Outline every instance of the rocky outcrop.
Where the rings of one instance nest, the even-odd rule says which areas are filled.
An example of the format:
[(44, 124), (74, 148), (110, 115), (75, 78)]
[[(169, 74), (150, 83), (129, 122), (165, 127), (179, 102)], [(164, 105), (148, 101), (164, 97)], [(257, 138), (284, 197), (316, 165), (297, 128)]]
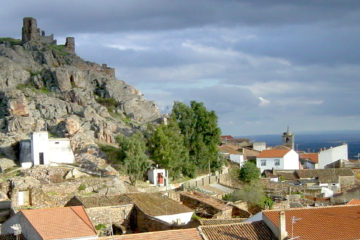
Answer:
[[(115, 71), (105, 64), (101, 65), (83, 60), (75, 54), (75, 39), (67, 39), (71, 42), (67, 46), (57, 45), (52, 36), (40, 36), (29, 28), (29, 21), (36, 24), (36, 20), (29, 18), (24, 23), (24, 28), (30, 31), (23, 31), (23, 39), (10, 42), (0, 42), (0, 153), (11, 159), (16, 160), (18, 141), (29, 137), (32, 131), (49, 131), (53, 136), (70, 138), (72, 148), (75, 152), (77, 161), (80, 165), (88, 165), (92, 169), (104, 169), (102, 162), (103, 157), (98, 148), (91, 154), (86, 151), (99, 143), (115, 143), (117, 134), (130, 134), (135, 131), (140, 130), (149, 122), (154, 122), (162, 116), (157, 107), (154, 103), (145, 99), (140, 91), (124, 82), (115, 78)], [(96, 164), (92, 167), (89, 161)]]

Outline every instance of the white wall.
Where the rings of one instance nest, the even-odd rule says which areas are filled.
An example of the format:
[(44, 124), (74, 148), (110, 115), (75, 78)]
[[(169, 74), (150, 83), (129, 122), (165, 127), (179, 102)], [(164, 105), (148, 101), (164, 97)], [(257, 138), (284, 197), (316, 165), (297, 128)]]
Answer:
[(341, 159), (348, 160), (348, 145), (346, 144), (344, 144), (339, 146), (330, 148), (326, 150), (320, 151), (319, 154), (318, 168), (323, 170), (326, 165)]
[(48, 157), (48, 133), (46, 132), (35, 132), (31, 134), (31, 158), (34, 165), (39, 165), (40, 163), (39, 157), (40, 153), (43, 153), (44, 157), (44, 164), (48, 164), (47, 155)]
[(71, 148), (70, 141), (67, 139), (49, 139), (48, 146), (48, 159), (49, 163), (74, 163), (75, 161), (74, 155)]
[(284, 156), (284, 170), (300, 169), (299, 168), (299, 154), (297, 153), (292, 149)]
[(254, 142), (253, 145), (253, 149), (262, 152), (260, 151), (266, 150), (266, 142)]
[(156, 216), (154, 217), (160, 220), (161, 220), (170, 224), (177, 223), (178, 219), (181, 221), (181, 224), (186, 224), (190, 222), (193, 214), (193, 212), (186, 212), (188, 213), (184, 213), (169, 215)]
[(244, 156), (240, 154), (230, 154), (230, 159), (229, 157), (230, 161), (240, 164), (238, 165), (241, 167), (242, 167), (244, 163)]
[[(257, 158), (256, 163), (257, 167), (260, 169), (261, 173), (265, 170), (270, 170), (274, 168), (275, 169), (280, 169), (278, 170), (284, 169), (284, 163), (283, 158)], [(281, 165), (276, 166), (275, 164), (276, 160), (279, 160), (280, 164)], [(262, 161), (266, 161), (266, 166), (262, 166), (261, 163)]]

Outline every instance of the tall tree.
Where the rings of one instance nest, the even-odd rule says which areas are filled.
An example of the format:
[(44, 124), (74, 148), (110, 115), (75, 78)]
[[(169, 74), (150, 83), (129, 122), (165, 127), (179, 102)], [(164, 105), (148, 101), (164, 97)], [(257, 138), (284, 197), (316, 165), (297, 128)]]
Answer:
[(221, 132), (217, 124), (217, 117), (215, 112), (207, 110), (203, 103), (200, 103), (192, 100), (189, 107), (182, 103), (176, 102), (174, 104), (171, 117), (177, 121), (182, 134), (184, 135), (184, 143), (188, 150), (191, 163), (198, 167), (199, 169), (204, 170), (208, 169), (209, 165), (213, 171), (218, 169), (222, 166), (222, 162), (219, 160), (219, 156), (217, 146), (219, 144)]
[(161, 166), (169, 170), (169, 175), (174, 178), (179, 177), (181, 173), (188, 173), (187, 165), (188, 159), (188, 152), (184, 145), (184, 138), (182, 134), (181, 136), (180, 130), (176, 121), (170, 120), (168, 125), (162, 124), (156, 128), (155, 132), (152, 135), (149, 140), (149, 152), (153, 160)]
[(145, 155), (146, 147), (145, 142), (143, 136), (140, 132), (137, 132), (130, 137), (121, 136), (117, 138), (121, 152), (121, 161), (123, 161), (125, 168), (131, 184), (135, 186), (136, 180), (141, 179), (145, 172), (150, 166), (151, 164), (146, 154)]

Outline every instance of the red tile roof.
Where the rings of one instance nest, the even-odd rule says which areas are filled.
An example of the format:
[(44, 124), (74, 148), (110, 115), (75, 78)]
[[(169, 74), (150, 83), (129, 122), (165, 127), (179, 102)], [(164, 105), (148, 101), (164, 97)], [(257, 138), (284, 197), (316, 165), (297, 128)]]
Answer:
[(258, 158), (281, 158), (285, 156), (291, 149), (273, 149), (269, 150), (265, 150), (260, 153), (257, 157)]
[(360, 200), (358, 199), (354, 199), (350, 200), (347, 204), (348, 205), (355, 205), (360, 204)]
[(245, 223), (229, 224), (223, 225), (201, 226), (199, 228), (208, 240), (242, 240), (240, 239), (249, 240), (269, 240), (276, 239), (270, 230), (263, 221), (257, 221), (259, 222)]
[(302, 159), (308, 159), (315, 163), (318, 163), (318, 153), (304, 153), (300, 154), (299, 158)]
[(219, 151), (231, 154), (240, 155), (241, 155), (241, 153), (235, 149), (234, 148), (233, 146), (229, 146), (228, 144), (223, 144), (225, 145), (218, 146)]
[(228, 140), (232, 139), (230, 140), (235, 139), (230, 135), (225, 135), (221, 136), (221, 140), (222, 139), (226, 140), (224, 139)]
[(83, 237), (96, 236), (97, 234), (91, 222), (82, 206), (78, 206), (74, 207), (68, 207), (50, 208), (44, 209), (24, 210), (20, 211), (44, 240), (49, 239), (55, 239), (76, 238)]
[[(292, 217), (299, 219), (293, 226), (294, 232), (293, 236), (299, 236), (303, 240), (325, 239), (329, 240), (332, 239), (337, 240), (360, 239), (360, 205), (344, 205), (340, 206), (323, 207), (313, 208), (309, 208), (289, 209), (285, 210), (286, 224), (286, 229), (288, 233), (288, 236), (292, 236), (292, 225), (291, 223)], [(280, 210), (272, 210), (268, 211), (263, 211), (263, 220), (267, 218), (278, 228), (279, 226), (279, 216)]]
[(171, 230), (163, 231), (151, 232), (135, 234), (119, 235), (117, 236), (98, 238), (100, 240), (203, 240), (200, 234), (196, 228), (190, 228), (192, 229)]

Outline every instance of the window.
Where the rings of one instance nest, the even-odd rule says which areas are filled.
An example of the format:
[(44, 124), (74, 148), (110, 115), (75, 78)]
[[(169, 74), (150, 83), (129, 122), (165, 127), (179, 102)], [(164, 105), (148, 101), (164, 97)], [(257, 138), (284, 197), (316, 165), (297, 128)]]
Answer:
[(275, 159), (274, 162), (275, 166), (280, 166), (280, 159)]
[(261, 160), (261, 166), (266, 166), (266, 160)]

